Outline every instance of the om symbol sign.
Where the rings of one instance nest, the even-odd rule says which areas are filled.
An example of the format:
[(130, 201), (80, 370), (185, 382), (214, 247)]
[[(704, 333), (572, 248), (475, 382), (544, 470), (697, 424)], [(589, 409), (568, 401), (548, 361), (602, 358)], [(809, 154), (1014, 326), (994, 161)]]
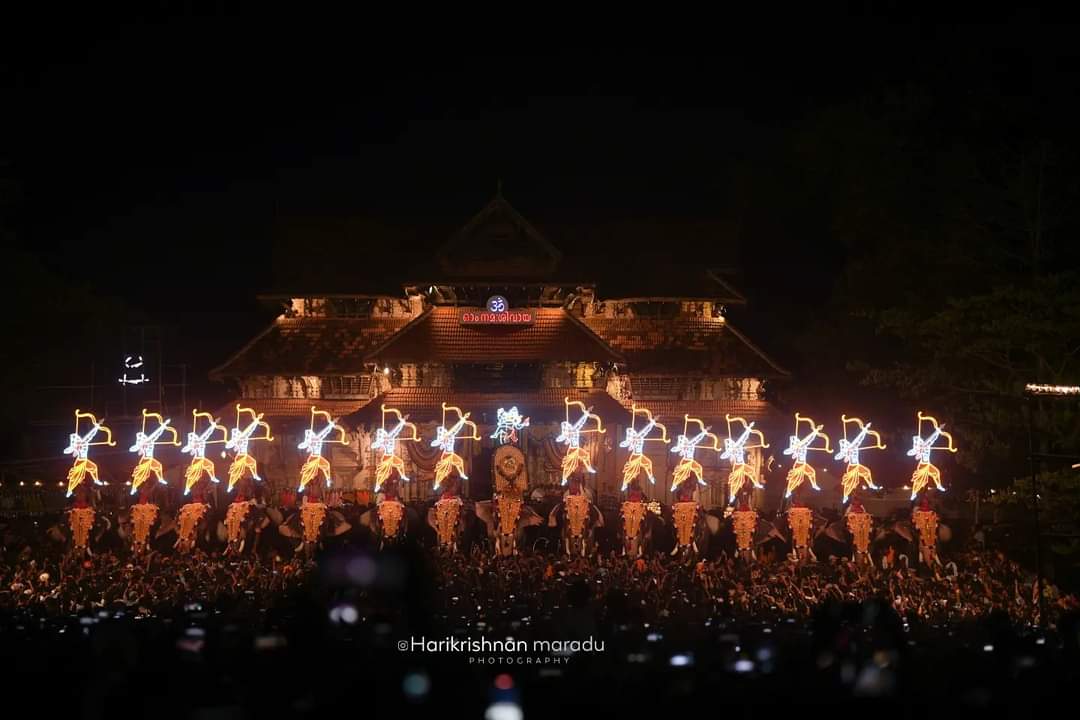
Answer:
[(502, 296), (496, 295), (488, 299), (486, 309), (491, 312), (498, 313), (506, 312), (508, 305), (506, 298)]

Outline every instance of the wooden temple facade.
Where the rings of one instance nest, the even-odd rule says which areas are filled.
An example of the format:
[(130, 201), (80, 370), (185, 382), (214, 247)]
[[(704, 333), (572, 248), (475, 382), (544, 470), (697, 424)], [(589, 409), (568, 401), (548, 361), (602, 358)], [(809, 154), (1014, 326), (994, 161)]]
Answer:
[[(484, 440), (464, 440), (457, 451), (467, 460), (467, 493), (476, 499), (490, 497), (492, 434), (498, 409), (515, 406), (531, 423), (521, 432), (532, 489), (558, 491), (561, 448), (554, 440), (565, 414), (564, 399), (581, 400), (603, 419), (606, 434), (590, 436), (596, 473), (590, 480), (597, 501), (604, 505), (617, 500), (626, 450), (620, 447), (633, 403), (648, 408), (674, 439), (682, 432), (684, 414), (703, 419), (723, 439), (726, 413), (769, 425), (774, 413), (764, 397), (764, 383), (788, 374), (729, 323), (726, 309), (746, 303), (743, 297), (715, 275), (697, 267), (672, 271), (629, 267), (608, 285), (580, 279), (586, 264), (569, 261), (499, 194), (449, 241), (429, 268), (419, 268), (398, 294), (347, 294), (278, 297), (283, 310), (273, 323), (212, 373), (213, 378), (235, 384), (239, 402), (264, 413), (274, 428), (275, 441), (255, 450), (262, 474), (276, 489), (294, 486), (305, 454), (298, 448), (313, 405), (334, 414), (350, 432), (351, 445), (328, 450), (335, 486), (369, 500), (376, 458), (370, 445), (384, 405), (400, 410), (421, 428), (423, 442), (402, 444), (411, 483), (404, 484), (405, 500), (422, 500), (431, 495), (435, 449), (430, 446), (445, 403), (470, 413)], [(706, 507), (723, 505), (728, 464), (715, 452), (702, 449), (697, 453), (709, 483), (699, 498)], [(656, 485), (643, 484), (655, 500), (670, 503), (671, 470), (679, 459), (670, 446), (656, 443), (646, 447), (655, 467)], [(519, 323), (494, 322), (487, 305), (491, 297), (503, 297)], [(762, 464), (761, 453), (753, 450), (750, 462)]]

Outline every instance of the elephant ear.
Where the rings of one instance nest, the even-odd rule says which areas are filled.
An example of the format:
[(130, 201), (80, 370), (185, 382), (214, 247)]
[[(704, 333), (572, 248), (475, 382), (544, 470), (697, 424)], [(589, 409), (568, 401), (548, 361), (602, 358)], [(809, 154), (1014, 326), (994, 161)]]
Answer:
[(846, 535), (846, 530), (843, 523), (840, 521), (835, 521), (829, 523), (824, 532), (826, 536), (840, 543), (845, 543), (849, 540)]
[(522, 527), (538, 526), (543, 524), (543, 519), (537, 512), (527, 505), (523, 505), (519, 522)]
[(488, 500), (476, 502), (474, 508), (476, 516), (485, 523), (489, 530), (492, 528), (494, 522), (492, 501)]
[(710, 535), (714, 535), (719, 534), (722, 522), (721, 519), (709, 513), (705, 513), (705, 522)]
[(952, 538), (952, 531), (950, 527), (943, 523), (938, 524), (938, 539), (942, 542), (949, 542)]
[(892, 527), (893, 531), (898, 535), (909, 542), (914, 541), (914, 533), (910, 521), (903, 520), (895, 523)]
[(352, 526), (350, 523), (346, 521), (343, 515), (337, 511), (330, 511), (331, 518), (335, 521), (333, 530), (331, 534), (333, 536), (339, 536), (351, 530)]
[(438, 529), (434, 507), (430, 507), (427, 512), (427, 521), (428, 525), (434, 529)]
[(269, 507), (264, 510), (268, 518), (276, 525), (280, 525), (285, 521), (281, 512), (278, 508), (271, 508)]
[(175, 516), (162, 513), (159, 527), (155, 535), (155, 538), (159, 538), (176, 528), (176, 523)]
[(775, 539), (787, 544), (788, 540), (773, 522), (759, 518), (755, 528), (754, 539), (754, 545), (760, 545)]
[(369, 510), (361, 514), (359, 521), (361, 525), (374, 532), (376, 531), (376, 524), (374, 518), (376, 510)]
[(227, 532), (224, 523), (219, 521), (216, 526), (216, 535), (219, 542), (225, 542), (227, 539)]
[(301, 537), (299, 532), (287, 523), (283, 523), (276, 526), (280, 535), (286, 537), (295, 539)]

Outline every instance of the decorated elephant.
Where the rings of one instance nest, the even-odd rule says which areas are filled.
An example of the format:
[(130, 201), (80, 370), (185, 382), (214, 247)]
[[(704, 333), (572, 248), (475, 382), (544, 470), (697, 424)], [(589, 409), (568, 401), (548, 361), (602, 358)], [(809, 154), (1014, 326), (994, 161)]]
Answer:
[(549, 527), (561, 527), (560, 537), (563, 547), (568, 555), (579, 555), (584, 557), (594, 554), (596, 550), (595, 533), (596, 528), (603, 527), (604, 522), (602, 514), (592, 501), (588, 491), (584, 486), (582, 474), (578, 471), (569, 477), (567, 490), (562, 499), (550, 512), (548, 520)]
[(73, 501), (66, 513), (66, 523), (59, 523), (49, 528), (47, 533), (50, 538), (66, 546), (69, 557), (78, 558), (93, 554), (91, 548), (96, 547), (114, 525), (108, 513), (99, 510), (100, 495), (95, 488), (83, 483), (74, 488), (72, 495)]
[(438, 549), (442, 552), (453, 554), (464, 551), (467, 532), (471, 525), (471, 519), (476, 518), (475, 511), (470, 508), (460, 494), (461, 482), (457, 471), (452, 469), (440, 486), (441, 491), (439, 497), (427, 512), (427, 523), (435, 530)]
[(217, 539), (226, 544), (225, 555), (240, 555), (246, 552), (257, 553), (260, 540), (265, 530), (272, 525), (280, 525), (284, 520), (279, 510), (267, 506), (263, 486), (258, 484), (250, 477), (243, 477), (234, 486), (234, 496), (217, 524)]
[(407, 507), (401, 499), (399, 492), (400, 471), (394, 468), (379, 488), (380, 492), (374, 508), (363, 513), (359, 520), (362, 525), (370, 529), (377, 540), (379, 549), (401, 542), (409, 536), (411, 530), (418, 526), (418, 517), (412, 509)]
[(618, 534), (622, 555), (634, 557), (646, 556), (652, 551), (654, 533), (664, 522), (661, 509), (658, 503), (649, 503), (636, 479), (628, 488), (626, 498), (620, 507), (619, 514)]
[[(176, 533), (175, 549), (182, 554), (189, 553), (197, 547), (208, 549), (213, 540), (211, 530), (211, 518), (213, 511), (215, 495), (209, 479), (203, 478), (195, 482), (185, 494), (187, 502), (180, 506), (176, 514), (173, 528)], [(162, 527), (166, 531), (170, 528)]]
[(485, 524), (488, 537), (492, 543), (495, 555), (500, 556), (516, 555), (523, 542), (525, 528), (544, 524), (542, 517), (526, 504), (524, 498), (528, 488), (527, 470), (524, 455), (520, 449), (512, 445), (501, 445), (493, 454), (494, 495), (492, 500), (479, 502), (475, 505), (476, 516)]
[(159, 484), (146, 482), (140, 485), (136, 490), (138, 494), (136, 501), (118, 514), (118, 535), (125, 544), (129, 546), (132, 553), (136, 555), (148, 552), (152, 549), (153, 541), (159, 536), (155, 533), (165, 525), (158, 500)]
[(752, 508), (747, 500), (743, 499), (731, 512), (729, 517), (736, 544), (736, 558), (742, 563), (751, 563), (757, 560), (761, 546), (772, 541), (777, 541), (785, 545), (789, 542), (787, 538), (774, 523), (759, 514)]
[(328, 539), (341, 536), (351, 529), (351, 525), (346, 520), (339, 508), (342, 504), (340, 493), (324, 489), (321, 483), (313, 482), (307, 486), (300, 507), (286, 520), (277, 526), (279, 532), (282, 536), (300, 541), (295, 550), (308, 561), (313, 560), (316, 552)]
[(786, 513), (788, 529), (790, 530), (790, 539), (791, 551), (788, 558), (798, 563), (808, 562), (817, 560), (813, 547), (816, 538), (828, 529), (829, 523), (825, 518), (808, 507), (796, 501), (789, 508)]
[(682, 562), (692, 562), (703, 554), (707, 553), (712, 536), (720, 532), (721, 519), (704, 511), (697, 499), (697, 486), (692, 482), (684, 482), (679, 484), (675, 491), (675, 501), (671, 505), (671, 524), (675, 531), (675, 548), (670, 552), (672, 556), (678, 556)]

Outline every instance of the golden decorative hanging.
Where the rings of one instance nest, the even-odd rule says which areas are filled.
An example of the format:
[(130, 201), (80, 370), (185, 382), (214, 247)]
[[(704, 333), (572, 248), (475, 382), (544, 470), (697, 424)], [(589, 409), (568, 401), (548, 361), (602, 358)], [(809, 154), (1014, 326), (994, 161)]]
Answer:
[(324, 503), (307, 501), (305, 497), (305, 501), (301, 508), (301, 521), (303, 528), (303, 538), (305, 542), (310, 543), (318, 542), (319, 533), (326, 516), (327, 507)]
[(564, 503), (566, 518), (572, 537), (577, 538), (583, 536), (586, 521), (588, 517), (590, 505), (588, 498), (584, 495), (569, 495), (564, 499)]
[(507, 495), (499, 495), (496, 500), (499, 523), (499, 532), (504, 535), (510, 535), (514, 534), (523, 503), (521, 499)]
[(919, 534), (919, 543), (924, 547), (933, 548), (936, 544), (937, 534), (937, 530), (939, 519), (937, 513), (932, 510), (927, 511), (919, 510), (915, 510), (912, 517), (913, 523)]
[(623, 503), (621, 507), (621, 515), (624, 522), (624, 532), (627, 539), (636, 539), (641, 528), (644, 517), (647, 509), (645, 503), (628, 501)]
[(194, 546), (196, 529), (208, 510), (208, 505), (204, 503), (188, 503), (180, 508), (179, 515), (178, 539), (177, 546), (182, 550), (187, 550)]
[(390, 500), (385, 500), (378, 506), (378, 514), (383, 531), (383, 537), (390, 538), (396, 537), (399, 531), (403, 527), (404, 507), (400, 502)]
[(444, 498), (435, 503), (436, 530), (440, 546), (451, 545), (455, 542), (455, 533), (462, 504), (461, 498)]
[(72, 534), (74, 547), (79, 548), (86, 548), (88, 545), (89, 533), (93, 525), (95, 516), (95, 511), (91, 508), (75, 508), (70, 511), (69, 521)]
[(133, 529), (134, 543), (136, 548), (142, 548), (148, 545), (150, 531), (153, 524), (157, 520), (158, 508), (156, 505), (148, 503), (143, 503), (132, 506), (130, 513), (133, 525)]
[(846, 519), (847, 528), (853, 537), (853, 543), (857, 551), (862, 554), (869, 553), (870, 535), (873, 523), (873, 518), (868, 512), (848, 512)]
[(757, 518), (757, 513), (753, 510), (737, 510), (732, 513), (733, 524), (737, 545), (737, 549), (741, 552), (746, 552), (752, 550), (753, 536), (756, 528)]
[(810, 546), (810, 536), (812, 521), (812, 513), (810, 508), (802, 507), (795, 507), (788, 510), (788, 518), (789, 526), (792, 532), (793, 543), (796, 548), (805, 548)]
[(239, 542), (241, 539), (242, 526), (251, 507), (251, 503), (247, 502), (235, 502), (230, 504), (226, 514), (225, 524), (228, 542)]
[(672, 507), (673, 511), (673, 518), (676, 531), (677, 542), (680, 547), (690, 545), (693, 539), (693, 534), (698, 507), (698, 503), (690, 501), (674, 503)]

